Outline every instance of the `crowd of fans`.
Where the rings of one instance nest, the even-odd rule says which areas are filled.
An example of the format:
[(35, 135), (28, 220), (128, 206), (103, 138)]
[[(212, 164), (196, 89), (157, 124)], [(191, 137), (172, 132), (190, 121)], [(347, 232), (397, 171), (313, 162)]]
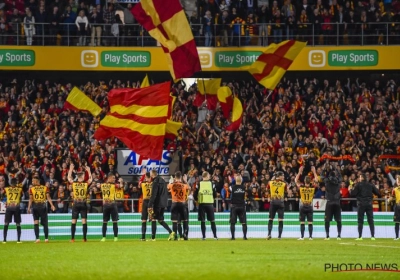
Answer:
[[(238, 131), (232, 132), (224, 130), (226, 123), (220, 108), (210, 112), (205, 103), (199, 108), (192, 105), (197, 91), (197, 85), (186, 85), (182, 82), (174, 84), (171, 90), (177, 98), (173, 111), (174, 120), (183, 122), (183, 126), (176, 139), (165, 143), (165, 149), (172, 150), (181, 158), (181, 169), (188, 177), (188, 182), (193, 191), (201, 179), (202, 171), (209, 171), (216, 186), (223, 210), (229, 211), (229, 185), (234, 184), (234, 174), (241, 174), (247, 190), (248, 211), (267, 211), (269, 207), (269, 192), (266, 185), (276, 171), (283, 170), (290, 188), (285, 197), (288, 211), (298, 211), (298, 189), (294, 181), (300, 166), (306, 166), (300, 180), (310, 172), (311, 166), (316, 166), (319, 175), (324, 162), (319, 158), (326, 153), (332, 156), (350, 155), (353, 160), (346, 157), (338, 162), (343, 174), (342, 197), (349, 198), (348, 186), (354, 183), (359, 172), (365, 173), (368, 179), (380, 189), (384, 198), (390, 198), (393, 185), (386, 175), (397, 166), (397, 160), (379, 162), (378, 156), (385, 154), (397, 154), (400, 143), (400, 106), (399, 101), (400, 87), (392, 80), (361, 81), (348, 79), (344, 81), (308, 79), (301, 80), (290, 80), (284, 79), (274, 91), (268, 91), (251, 81), (237, 81), (225, 82), (242, 101), (244, 108), (243, 121)], [(115, 172), (119, 178), (116, 168), (115, 149), (124, 145), (112, 135), (107, 141), (99, 142), (93, 138), (94, 132), (108, 109), (107, 93), (111, 88), (140, 87), (140, 82), (122, 81), (102, 81), (97, 84), (90, 82), (80, 87), (85, 93), (104, 109), (100, 117), (92, 117), (89, 113), (64, 110), (64, 103), (73, 85), (31, 80), (0, 84), (0, 195), (4, 197), (4, 187), (8, 185), (11, 178), (17, 178), (24, 191), (24, 199), (28, 199), (28, 191), (34, 175), (39, 175), (42, 184), (49, 187), (51, 196), (57, 203), (59, 213), (71, 211), (70, 185), (66, 179), (70, 163), (74, 163), (77, 171), (89, 165), (94, 180), (89, 189), (91, 212), (101, 212), (99, 184), (105, 180), (107, 172)], [(140, 199), (141, 193), (135, 177), (125, 181), (125, 199)], [(127, 200), (119, 202), (119, 212), (140, 211), (140, 203)], [(316, 184), (316, 198), (325, 198), (324, 184)], [(392, 209), (383, 202), (377, 202), (376, 210), (384, 211)], [(343, 200), (343, 210), (352, 210), (352, 202)], [(189, 197), (189, 209), (195, 212), (192, 193)], [(27, 204), (21, 204), (24, 211)]]
[[(311, 44), (357, 44), (398, 44), (400, 29), (400, 0), (368, 0), (370, 1), (336, 0), (286, 0), (282, 1), (256, 0), (197, 0), (198, 9), (188, 16), (197, 44), (207, 46), (222, 46), (267, 45), (273, 42), (277, 43), (287, 39), (295, 39), (307, 41)], [(59, 0), (52, 1), (38, 0), (6, 0), (0, 9), (0, 45), (52, 45), (127, 46), (155, 46), (156, 42), (136, 23), (131, 11), (134, 4), (121, 4), (113, 0), (107, 2), (103, 1)]]

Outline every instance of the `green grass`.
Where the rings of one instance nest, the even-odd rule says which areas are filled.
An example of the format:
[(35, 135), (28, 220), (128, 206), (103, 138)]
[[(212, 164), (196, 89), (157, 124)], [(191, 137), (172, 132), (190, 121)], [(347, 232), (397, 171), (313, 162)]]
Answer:
[(187, 241), (167, 242), (165, 238), (159, 239), (155, 242), (142, 242), (132, 239), (113, 242), (111, 235), (104, 244), (92, 238), (85, 244), (78, 239), (74, 244), (65, 241), (58, 241), (36, 244), (32, 242), (0, 244), (0, 279), (83, 279), (87, 280), (96, 279), (200, 279), (204, 280), (219, 279), (333, 279), (400, 279), (400, 273), (363, 271), (338, 273), (324, 272), (325, 263), (359, 263), (363, 265), (374, 263), (395, 263), (400, 270), (399, 252), (400, 243), (389, 239), (365, 240), (357, 243), (352, 239), (347, 239), (326, 241), (319, 239), (299, 241), (295, 239), (270, 240), (252, 239), (246, 241), (239, 239), (235, 241), (208, 239), (204, 241), (194, 239)]

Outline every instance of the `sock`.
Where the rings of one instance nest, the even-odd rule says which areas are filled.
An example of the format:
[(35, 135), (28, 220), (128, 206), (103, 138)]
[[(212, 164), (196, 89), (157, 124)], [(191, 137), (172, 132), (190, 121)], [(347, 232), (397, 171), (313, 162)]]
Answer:
[(207, 236), (205, 235), (206, 229), (205, 222), (201, 222), (201, 227), (202, 237), (204, 238)]
[(74, 239), (75, 237), (76, 228), (76, 224), (71, 224), (71, 239)]
[(182, 238), (183, 238), (182, 223), (178, 223), (177, 226), (177, 230), (179, 234), (179, 237)]
[(152, 221), (152, 237), (150, 238), (155, 239), (157, 227), (157, 225), (156, 221)]
[(8, 225), (4, 225), (3, 236), (3, 241), (6, 241), (7, 237), (8, 228), (9, 226)]
[(271, 236), (271, 234), (273, 226), (273, 220), (269, 220), (268, 225), (268, 236)]
[(363, 227), (363, 223), (358, 223), (358, 228), (359, 238), (363, 237), (362, 236)]
[(107, 223), (103, 223), (102, 230), (102, 235), (105, 239), (106, 236), (107, 228)]
[(83, 227), (82, 231), (83, 229), (83, 239), (86, 240), (87, 238), (87, 233), (88, 229), (87, 224), (83, 224), (82, 227)]
[(309, 236), (311, 238), (312, 238), (313, 228), (313, 224), (308, 224)]
[(114, 237), (118, 237), (118, 224), (117, 223), (113, 223), (113, 229)]
[(301, 238), (304, 238), (305, 226), (305, 224), (301, 224), (300, 228), (301, 230)]
[(325, 227), (326, 237), (329, 238), (329, 234), (330, 222), (325, 221), (327, 222), (325, 222)]
[(278, 230), (279, 234), (278, 236), (280, 239), (282, 234), (283, 228), (283, 221), (279, 221)]
[(45, 224), (43, 227), (44, 231), (45, 239), (49, 239), (48, 238), (49, 231), (48, 224)]
[(399, 238), (399, 234), (400, 224), (399, 223), (395, 223), (395, 230), (396, 238)]
[(247, 238), (247, 224), (242, 224), (243, 236), (245, 238)]
[(176, 233), (178, 229), (178, 223), (177, 222), (173, 222), (172, 225), (172, 229), (173, 227), (172, 231)]
[(217, 239), (217, 231), (215, 221), (213, 222), (211, 222), (211, 228), (215, 239), (216, 237)]
[(338, 237), (341, 237), (342, 223), (343, 222), (339, 221), (337, 223), (337, 227)]
[(159, 222), (170, 234), (172, 231), (169, 226), (164, 222), (166, 221), (162, 221), (160, 222)]
[(34, 228), (35, 238), (38, 239), (39, 239), (39, 225), (38, 224), (34, 224)]
[(146, 231), (147, 227), (147, 223), (146, 222), (142, 222), (142, 239), (145, 239)]
[(373, 222), (369, 224), (371, 235), (371, 237), (374, 237), (375, 230), (374, 223)]
[(234, 238), (235, 238), (235, 224), (233, 223), (230, 224), (231, 237)]
[(188, 230), (189, 232), (188, 225), (188, 221), (183, 221), (183, 231), (184, 237), (185, 235), (187, 239), (188, 237)]
[(20, 242), (21, 234), (21, 225), (20, 225), (15, 226), (17, 227), (17, 238), (18, 242)]

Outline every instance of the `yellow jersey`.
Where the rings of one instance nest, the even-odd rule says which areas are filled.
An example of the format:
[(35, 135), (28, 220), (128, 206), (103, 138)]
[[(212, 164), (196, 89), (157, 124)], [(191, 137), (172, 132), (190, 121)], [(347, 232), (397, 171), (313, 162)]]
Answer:
[(313, 199), (315, 191), (315, 188), (311, 187), (300, 187), (300, 198), (303, 205), (308, 205), (312, 204)]
[(74, 199), (81, 200), (86, 200), (87, 198), (87, 196), (88, 184), (83, 182), (74, 182), (72, 185), (73, 195)]
[(400, 187), (397, 187), (393, 189), (392, 193), (395, 199), (395, 201), (396, 205), (400, 205)]
[(34, 203), (45, 203), (47, 200), (47, 194), (49, 193), (49, 189), (46, 186), (40, 185), (36, 186), (33, 186), (31, 187), (29, 192), (32, 197)]
[(115, 197), (116, 189), (115, 184), (108, 183), (104, 183), (102, 184), (101, 185), (101, 194), (102, 192), (103, 201), (109, 201), (107, 202), (114, 201), (115, 201)]
[(149, 200), (151, 196), (152, 192), (152, 183), (150, 182), (144, 182), (140, 184), (142, 185), (141, 186), (143, 195), (143, 200)]
[(19, 204), (21, 200), (22, 192), (22, 188), (16, 187), (6, 187), (5, 190), (7, 201), (7, 205)]
[(268, 188), (270, 189), (271, 199), (274, 200), (282, 200), (284, 197), (286, 187), (286, 183), (282, 181), (278, 181), (274, 180), (275, 181), (270, 181), (268, 184)]

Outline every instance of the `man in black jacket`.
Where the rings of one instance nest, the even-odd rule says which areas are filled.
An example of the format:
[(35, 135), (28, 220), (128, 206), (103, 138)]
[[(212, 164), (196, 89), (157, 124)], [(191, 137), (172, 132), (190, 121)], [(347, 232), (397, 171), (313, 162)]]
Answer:
[(358, 241), (362, 241), (362, 235), (364, 219), (364, 215), (366, 212), (368, 223), (370, 228), (371, 234), (371, 240), (375, 240), (374, 233), (375, 233), (373, 215), (373, 205), (372, 207), (373, 199), (373, 194), (378, 195), (376, 196), (381, 197), (379, 190), (375, 187), (372, 183), (368, 182), (365, 174), (361, 174), (359, 178), (359, 182), (351, 187), (350, 187), (349, 191), (351, 196), (357, 198), (357, 203), (358, 209), (357, 213), (358, 217), (358, 228), (359, 238), (355, 239)]
[(325, 211), (325, 226), (326, 236), (325, 240), (330, 240), (329, 233), (330, 223), (333, 217), (337, 224), (337, 234), (338, 232), (337, 240), (341, 240), (341, 231), (342, 227), (340, 197), (341, 199), (340, 186), (342, 180), (342, 176), (340, 172), (337, 167), (337, 162), (332, 167), (327, 160), (325, 167), (324, 173), (329, 172), (327, 177), (321, 174), (321, 178), (324, 182), (326, 190), (326, 194), (325, 196), (327, 200)]
[(246, 209), (245, 198), (246, 192), (245, 188), (242, 184), (242, 178), (240, 175), (235, 177), (236, 184), (230, 188), (231, 194), (231, 207), (230, 222), (231, 236), (232, 234), (231, 240), (235, 240), (235, 226), (237, 221), (237, 217), (239, 217), (239, 221), (242, 225), (243, 235), (243, 239), (247, 241), (247, 232), (246, 213)]
[(170, 235), (168, 240), (174, 240), (175, 234), (165, 222), (164, 219), (164, 211), (168, 204), (168, 192), (165, 181), (158, 175), (157, 171), (153, 169), (150, 174), (152, 179), (152, 193), (148, 205), (148, 209), (149, 215), (152, 221), (152, 241), (156, 241), (155, 240), (157, 225), (157, 221), (168, 231)]

